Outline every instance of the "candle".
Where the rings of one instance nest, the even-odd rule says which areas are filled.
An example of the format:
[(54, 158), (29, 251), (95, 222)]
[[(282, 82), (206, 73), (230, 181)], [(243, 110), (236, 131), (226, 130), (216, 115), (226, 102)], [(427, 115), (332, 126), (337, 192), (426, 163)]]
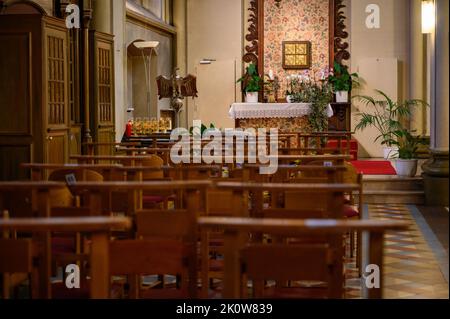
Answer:
[(269, 76), (270, 80), (274, 80), (274, 74), (273, 70), (270, 70), (269, 72)]

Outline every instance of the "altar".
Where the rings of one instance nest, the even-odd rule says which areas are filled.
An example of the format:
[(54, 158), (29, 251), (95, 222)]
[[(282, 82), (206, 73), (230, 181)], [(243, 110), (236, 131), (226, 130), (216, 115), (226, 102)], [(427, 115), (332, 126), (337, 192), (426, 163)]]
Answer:
[[(278, 128), (280, 132), (310, 132), (311, 128), (308, 117), (311, 111), (311, 103), (235, 103), (231, 105), (229, 112), (229, 116), (234, 119), (236, 128), (256, 128)], [(328, 104), (327, 111), (327, 117), (332, 118), (334, 113), (332, 107)]]

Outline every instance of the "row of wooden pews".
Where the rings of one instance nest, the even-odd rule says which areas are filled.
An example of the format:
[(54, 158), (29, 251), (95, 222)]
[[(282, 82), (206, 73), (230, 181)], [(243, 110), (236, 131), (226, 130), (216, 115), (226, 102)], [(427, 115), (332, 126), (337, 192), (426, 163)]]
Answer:
[[(0, 243), (0, 272), (2, 276), (2, 298), (14, 296), (15, 287), (25, 283), (32, 298), (212, 298), (345, 298), (344, 260), (346, 250), (357, 254), (357, 264), (361, 270), (361, 232), (368, 232), (370, 240), (367, 262), (382, 267), (383, 239), (385, 231), (402, 231), (408, 227), (402, 222), (361, 220), (363, 191), (361, 177), (346, 162), (349, 158), (347, 154), (323, 154), (279, 155), (277, 173), (260, 176), (259, 170), (265, 163), (249, 163), (226, 165), (174, 164), (160, 156), (161, 148), (140, 150), (134, 145), (120, 145), (132, 149), (124, 156), (90, 156), (73, 158), (77, 164), (23, 164), (21, 168), (30, 171), (31, 181), (0, 182), (0, 209), (3, 213), (0, 226), (3, 237)], [(70, 263), (80, 268), (80, 289), (68, 289), (65, 284), (66, 276), (58, 282), (53, 279), (58, 267), (65, 268)], [(382, 298), (382, 288), (369, 290), (369, 298)], [(29, 214), (23, 216), (23, 208), (29, 205)], [(353, 213), (348, 215), (348, 209), (354, 206)]]

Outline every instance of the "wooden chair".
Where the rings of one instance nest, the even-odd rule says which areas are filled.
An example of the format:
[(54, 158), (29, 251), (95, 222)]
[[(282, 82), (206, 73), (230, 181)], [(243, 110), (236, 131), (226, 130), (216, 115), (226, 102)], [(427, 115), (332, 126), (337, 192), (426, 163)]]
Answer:
[[(294, 277), (322, 279), (331, 278), (331, 286), (337, 290), (327, 289), (326, 297), (342, 297), (342, 277), (340, 267), (334, 262), (332, 272), (323, 269), (334, 260), (341, 260), (339, 252), (328, 254), (327, 246), (301, 247), (298, 252), (292, 247), (280, 250), (269, 245), (265, 246), (258, 245), (249, 247), (247, 251), (246, 242), (242, 240), (244, 234), (260, 232), (287, 237), (335, 235), (343, 234), (350, 231), (367, 232), (369, 239), (368, 263), (378, 265), (380, 269), (380, 275), (383, 279), (383, 241), (384, 233), (389, 230), (396, 231), (402, 231), (410, 227), (407, 222), (375, 221), (319, 220), (297, 220), (250, 218), (225, 218), (203, 217), (198, 220), (199, 227), (204, 231), (215, 229), (223, 229), (226, 235), (225, 240), (225, 273), (223, 297), (227, 299), (243, 298), (243, 290), (246, 286), (246, 278), (241, 275), (247, 273), (258, 279), (274, 277), (282, 281)], [(383, 298), (383, 285), (377, 289), (368, 289), (369, 298)], [(311, 256), (318, 263), (316, 268), (308, 268)], [(242, 261), (247, 262), (247, 269), (242, 269)], [(284, 293), (275, 296), (292, 297)], [(273, 265), (273, 270), (278, 270), (278, 274), (271, 270)], [(277, 265), (276, 261), (283, 261)], [(241, 251), (245, 254), (243, 258)], [(304, 274), (299, 272), (305, 270)]]
[[(344, 208), (344, 217), (348, 219), (358, 220), (362, 220), (364, 199), (363, 194), (363, 174), (357, 172), (353, 165), (346, 163), (347, 170), (343, 176), (343, 181), (346, 183), (350, 183), (359, 185), (359, 189), (350, 193), (346, 194), (346, 202)], [(361, 257), (362, 235), (355, 232), (350, 232), (350, 257), (353, 257), (356, 251), (356, 263), (361, 275)]]
[[(32, 260), (35, 256), (35, 252), (33, 248), (32, 241), (29, 239), (18, 239), (16, 232), (5, 231), (0, 238), (0, 274), (2, 274), (1, 280), (2, 284), (2, 290), (1, 294), (3, 299), (9, 299), (11, 296), (11, 291), (26, 280), (31, 280), (31, 274), (33, 270), (32, 264)], [(9, 219), (9, 212), (5, 210), (2, 217), (4, 220)], [(30, 291), (30, 296), (32, 297), (32, 291)]]
[[(343, 202), (341, 195), (343, 191), (356, 189), (358, 185), (344, 184), (270, 184), (236, 183), (217, 183), (217, 188), (234, 189), (238, 199), (238, 190), (255, 191), (265, 191), (288, 194), (292, 192), (292, 202), (289, 202), (289, 197), (285, 195), (286, 201), (284, 207), (272, 207), (268, 209), (260, 209), (256, 217), (264, 219), (290, 219), (294, 220), (309, 219), (341, 218)], [(251, 234), (253, 243), (260, 244), (269, 240), (273, 243), (279, 244), (312, 245), (328, 245), (336, 255), (342, 258), (336, 258), (332, 260), (336, 268), (336, 280), (343, 282), (342, 274), (343, 266), (344, 242), (342, 235), (327, 236), (311, 238), (310, 237), (292, 238), (273, 237), (267, 234), (259, 233)], [(311, 196), (316, 193), (323, 197), (321, 201)], [(331, 287), (332, 291), (337, 293), (335, 287)], [(262, 285), (260, 282), (256, 285)]]
[[(165, 178), (163, 168), (164, 163), (163, 159), (156, 155), (151, 155), (146, 159), (141, 162), (142, 167), (150, 168), (154, 168), (156, 170), (143, 171), (142, 174), (141, 181), (146, 181), (171, 180)], [(143, 192), (142, 196), (143, 208), (168, 208), (168, 204), (169, 198), (173, 197), (172, 193), (152, 191), (153, 192)]]
[[(109, 295), (109, 251), (108, 247), (109, 237), (109, 231), (112, 229), (127, 229), (131, 228), (131, 222), (128, 218), (108, 217), (61, 218), (34, 218), (0, 219), (0, 232), (11, 231), (30, 233), (69, 232), (77, 232), (90, 233), (92, 241), (90, 246), (91, 284), (89, 288), (91, 298), (107, 298)], [(33, 267), (36, 267), (29, 257), (33, 255), (29, 241), (15, 240), (2, 242), (0, 249), (0, 256), (5, 257), (10, 259), (0, 258), (0, 272), (8, 272), (12, 273), (21, 272), (32, 272), (33, 286), (37, 279), (38, 289), (34, 290), (38, 294), (32, 294), (33, 298), (52, 298), (51, 289), (47, 292), (47, 285), (50, 289), (50, 277), (42, 281), (36, 270), (36, 276)], [(46, 258), (41, 249), (39, 251), (39, 257), (42, 265), (42, 258)], [(17, 251), (11, 251), (8, 247), (12, 247), (17, 242)], [(43, 244), (41, 242), (36, 242), (37, 247)], [(39, 269), (43, 266), (39, 264)], [(47, 293), (41, 294), (42, 291)]]
[(11, 296), (11, 289), (27, 279), (31, 280), (31, 275), (33, 272), (33, 257), (35, 256), (31, 239), (22, 239), (0, 238), (0, 272), (3, 276), (2, 297), (8, 300)]
[(86, 147), (87, 153), (87, 155), (96, 155), (94, 154), (103, 155), (110, 155), (114, 154), (115, 148), (118, 147), (136, 147), (140, 146), (140, 142), (130, 142), (108, 143), (96, 143), (90, 142), (89, 143), (85, 143), (81, 144), (85, 147)]
[[(148, 210), (136, 212), (136, 233), (137, 239), (131, 240), (119, 240), (110, 242), (110, 275), (132, 275), (131, 279), (138, 277), (138, 283), (130, 282), (131, 290), (129, 295), (144, 298), (168, 299), (192, 298), (196, 296), (197, 285), (196, 244), (195, 212), (188, 210), (172, 210), (168, 211)], [(162, 288), (143, 287), (141, 275), (173, 275), (181, 278), (179, 287), (168, 288), (164, 283), (164, 277), (158, 276), (163, 282)]]
[[(248, 279), (252, 280), (253, 285), (252, 293), (250, 294), (252, 298), (293, 298), (297, 299), (302, 298), (342, 298), (342, 289), (343, 285), (341, 277), (336, 274), (340, 271), (337, 261), (340, 257), (329, 244), (297, 244), (293, 245), (279, 244), (257, 244), (249, 245), (242, 249), (240, 253), (244, 280), (242, 280), (244, 298)], [(323, 282), (322, 286), (313, 288), (291, 287), (283, 287), (284, 283), (293, 281), (306, 281)], [(266, 288), (262, 283), (269, 281), (275, 281), (275, 287)]]
[[(213, 279), (223, 280), (223, 231), (212, 231), (208, 233), (203, 232), (200, 239), (202, 243), (201, 256), (201, 262), (202, 298), (208, 298), (210, 295), (209, 287), (213, 286)], [(224, 190), (213, 188), (206, 190), (206, 208), (204, 216), (217, 217), (231, 217), (248, 216), (248, 192), (242, 193), (242, 197), (234, 195), (232, 190)], [(216, 182), (226, 181), (229, 182), (241, 182), (243, 179), (224, 177), (211, 178), (211, 181)]]

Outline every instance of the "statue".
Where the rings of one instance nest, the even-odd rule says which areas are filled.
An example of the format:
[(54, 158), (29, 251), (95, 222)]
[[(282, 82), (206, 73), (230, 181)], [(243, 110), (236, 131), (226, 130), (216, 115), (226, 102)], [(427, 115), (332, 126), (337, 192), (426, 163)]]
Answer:
[(175, 111), (176, 119), (175, 127), (180, 127), (179, 118), (179, 114), (183, 107), (183, 99), (186, 97), (198, 97), (198, 93), (196, 85), (196, 77), (190, 74), (183, 78), (178, 75), (179, 68), (175, 68), (173, 73), (170, 79), (163, 76), (156, 77), (157, 82), (159, 99), (167, 98), (171, 99), (170, 105), (171, 109)]

